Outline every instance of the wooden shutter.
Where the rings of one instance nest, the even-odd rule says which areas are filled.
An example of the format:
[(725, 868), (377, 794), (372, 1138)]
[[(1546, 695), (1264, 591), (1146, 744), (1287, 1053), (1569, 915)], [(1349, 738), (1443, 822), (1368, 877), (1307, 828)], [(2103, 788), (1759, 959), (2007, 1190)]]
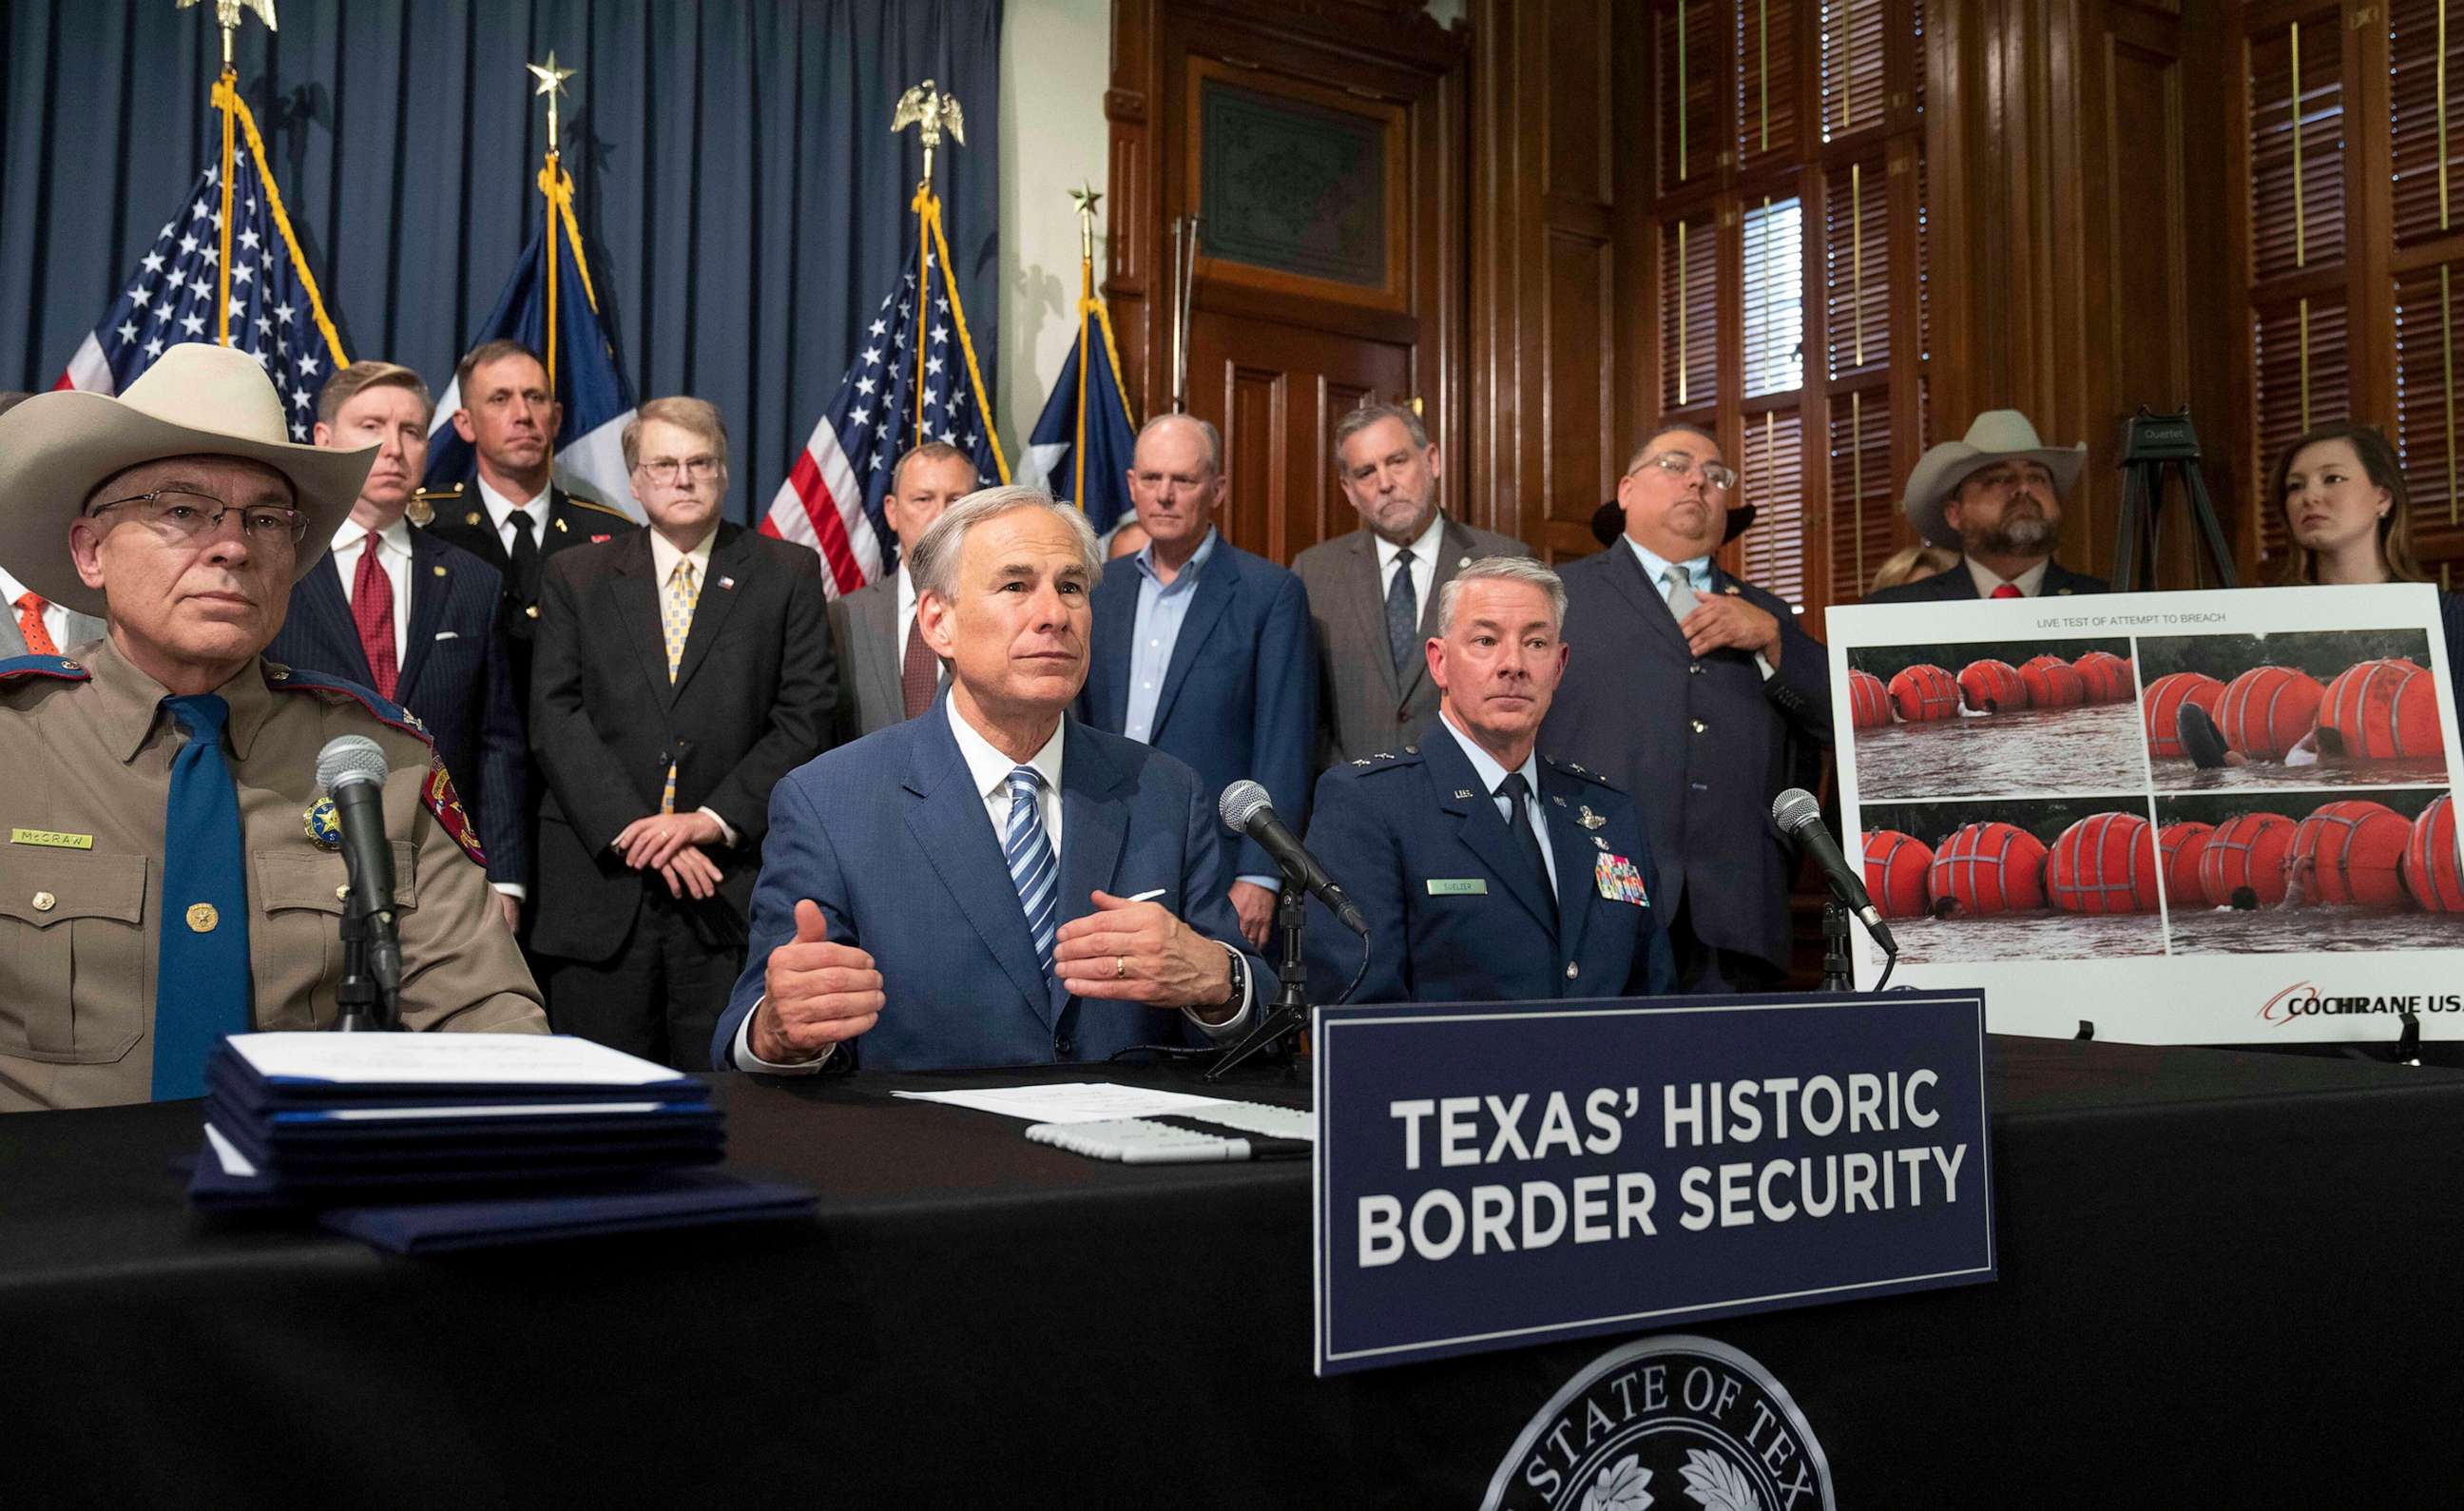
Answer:
[(1905, 533), (1898, 510), (1902, 480), (1894, 470), (1888, 400), (1884, 391), (1878, 389), (1832, 395), (1829, 400), (1829, 514), (1832, 553), (1832, 601), (1851, 602), (1862, 599), (1876, 567), (1901, 544)]
[(2458, 340), (2464, 325), (2464, 263), (2445, 263), (2396, 278), (2394, 287), (2397, 406), (2395, 433), (2418, 542), (2441, 541), (2440, 556), (2453, 555), (2464, 523), (2464, 497), (2458, 497), (2458, 426), (2464, 396), (2457, 393)]
[(1830, 142), (1849, 133), (1885, 126), (1886, 78), (1886, 9), (1885, 0), (1820, 0), (1820, 85), (1822, 140)]
[(1835, 381), (1845, 376), (1886, 369), (1892, 359), (1890, 306), (1891, 254), (1888, 182), (1881, 156), (1837, 167), (1827, 174), (1824, 192), (1824, 301), (1829, 373)]
[[(2456, 0), (2397, 0), (2387, 8), (2390, 65), (2392, 201), (2394, 241), (2399, 247), (2411, 245), (2464, 226), (2464, 4)], [(2443, 30), (2447, 48), (2442, 58), (2439, 43)]]
[(1747, 397), (1796, 389), (1803, 386), (1804, 243), (1800, 202), (1793, 196), (1750, 204), (1741, 213), (1743, 395)]
[(1655, 18), (1656, 76), (1659, 81), (1659, 144), (1660, 187), (1664, 193), (1706, 179), (1717, 167), (1721, 145), (1716, 81), (1722, 63), (1716, 52), (1720, 0), (1677, 0)]
[(1706, 210), (1694, 215), (1674, 217), (1661, 225), (1660, 309), (1659, 314), (1662, 381), (1661, 409), (1677, 411), (1717, 401), (1717, 319), (1720, 303), (1717, 275), (1716, 235), (1712, 213)]
[(1735, 34), (1735, 108), (1737, 162), (1748, 170), (1771, 163), (1793, 163), (1797, 152), (1797, 0), (1737, 0)]
[[(2331, 9), (2319, 16), (2249, 40), (2247, 87), (2250, 128), (2252, 277), (2255, 283), (2340, 261), (2344, 255), (2343, 120), (2338, 12)], [(2293, 65), (2298, 56), (2300, 86), (2296, 90)]]
[[(2350, 401), (2346, 312), (2341, 296), (2329, 295), (2255, 308), (2253, 321), (2254, 370), (2256, 378), (2255, 449), (2251, 475), (2261, 487), (2277, 454), (2309, 428), (2346, 419)], [(2281, 500), (2259, 498), (2255, 500), (2261, 558), (2276, 558), (2285, 546)]]
[(1741, 501), (1756, 507), (1756, 521), (1740, 542), (1743, 576), (1801, 611), (1807, 606), (1807, 511), (1804, 486), (1803, 430), (1800, 412), (1792, 409), (1744, 416), (1736, 461), (1741, 477)]

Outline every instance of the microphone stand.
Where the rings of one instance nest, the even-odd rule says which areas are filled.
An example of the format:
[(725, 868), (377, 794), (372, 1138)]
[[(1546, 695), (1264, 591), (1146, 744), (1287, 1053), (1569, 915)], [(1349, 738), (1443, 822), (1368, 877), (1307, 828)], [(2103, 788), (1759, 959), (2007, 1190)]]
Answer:
[(1852, 915), (1845, 903), (1837, 897), (1826, 898), (1823, 910), (1823, 929), (1825, 944), (1821, 990), (1828, 992), (1854, 991)]
[[(344, 1033), (395, 1031), (399, 1026), (398, 999), (400, 987), (399, 945), (389, 937), (380, 940), (380, 933), (391, 935), (389, 926), (381, 929), (362, 904), (362, 891), (355, 874), (339, 927), (342, 952), (342, 972), (337, 987), (338, 1016), (333, 1031)], [(346, 868), (355, 872), (346, 854)], [(381, 922), (391, 925), (389, 913)]]
[(1299, 1035), (1309, 1023), (1303, 936), (1308, 892), (1287, 875), (1279, 892), (1276, 916), (1281, 944), (1278, 993), (1257, 1027), (1206, 1072), (1205, 1079), (1213, 1083), (1251, 1057), (1265, 1054), (1278, 1063), (1288, 1063), (1297, 1054)]

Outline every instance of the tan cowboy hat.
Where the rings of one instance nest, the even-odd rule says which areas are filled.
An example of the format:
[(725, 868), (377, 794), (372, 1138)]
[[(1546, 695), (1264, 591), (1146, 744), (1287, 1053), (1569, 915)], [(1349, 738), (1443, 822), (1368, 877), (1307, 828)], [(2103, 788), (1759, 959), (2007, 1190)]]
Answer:
[(2066, 448), (2046, 447), (2029, 419), (2015, 409), (1980, 412), (1962, 440), (1939, 443), (1925, 452), (1910, 476), (1903, 507), (1910, 522), (1926, 542), (1953, 550), (1963, 550), (1963, 539), (1945, 518), (1945, 504), (1962, 481), (1973, 472), (1997, 461), (2019, 457), (2039, 462), (2051, 470), (2057, 493), (2068, 493), (2087, 457), (2084, 443)]
[(99, 617), (106, 614), (105, 594), (82, 584), (68, 549), (68, 529), (98, 487), (119, 472), (145, 462), (197, 455), (236, 456), (269, 465), (289, 479), (309, 524), (295, 560), (295, 583), (320, 560), (356, 500), (379, 448), (344, 452), (291, 442), (284, 401), (255, 358), (233, 347), (185, 342), (168, 349), (120, 396), (61, 389), (34, 395), (0, 414), (0, 563), (35, 593), (69, 609)]

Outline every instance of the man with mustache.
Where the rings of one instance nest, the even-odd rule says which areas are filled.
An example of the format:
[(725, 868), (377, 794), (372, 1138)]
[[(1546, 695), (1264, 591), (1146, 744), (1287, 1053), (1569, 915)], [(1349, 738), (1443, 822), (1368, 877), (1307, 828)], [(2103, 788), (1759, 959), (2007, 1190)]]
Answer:
[(424, 381), (409, 367), (364, 359), (335, 372), (319, 394), (313, 438), (318, 446), (352, 451), (376, 446), (375, 461), (326, 557), (292, 589), (289, 614), (267, 653), (280, 662), (359, 683), (403, 705), (425, 723), (448, 770), (455, 773), (488, 858), (488, 875), (508, 927), (518, 927), (529, 865), (527, 749), (504, 639), (495, 632), (501, 575), (474, 556), (408, 522), (405, 515), (425, 467), (432, 403)]
[(1220, 883), (1221, 831), (1213, 793), (1182, 761), (1068, 717), (1089, 665), (1089, 595), (1103, 558), (1083, 514), (1038, 489), (1009, 486), (974, 493), (941, 514), (910, 557), (926, 643), (950, 665), (951, 681), (926, 712), (811, 760), (776, 786), (754, 899), (748, 962), (710, 1049), (716, 1067), (789, 1074), (839, 1063), (887, 1071), (1102, 1060), (1141, 1044), (1198, 1046), (1241, 1033), (1276, 985), (1264, 960), (1242, 949), (1238, 922)]
[(1771, 799), (1794, 779), (1803, 754), (1829, 743), (1831, 722), (1825, 649), (1801, 631), (1788, 603), (1718, 568), (1712, 555), (1725, 538), (1738, 478), (1712, 434), (1687, 421), (1660, 423), (1634, 455), (1617, 490), (1626, 527), (1617, 544), (1563, 568), (1570, 662), (1541, 736), (1541, 745), (1629, 792), (1641, 811), (1661, 881), (1654, 906), (1674, 948), (1678, 990), (1702, 992), (1766, 988), (1785, 974), (1792, 952), (1787, 892), (1795, 862), (1768, 819)]
[(1929, 448), (1911, 474), (1903, 508), (1910, 522), (1928, 543), (1963, 553), (1960, 564), (1932, 576), (1868, 593), (1863, 602), (1878, 603), (2027, 598), (2107, 591), (2104, 580), (2068, 570), (2053, 561), (2061, 516), (2061, 496), (2075, 484), (2086, 454), (2084, 443), (2063, 448), (2045, 446), (2029, 419), (2014, 410), (1980, 413), (1964, 438)]

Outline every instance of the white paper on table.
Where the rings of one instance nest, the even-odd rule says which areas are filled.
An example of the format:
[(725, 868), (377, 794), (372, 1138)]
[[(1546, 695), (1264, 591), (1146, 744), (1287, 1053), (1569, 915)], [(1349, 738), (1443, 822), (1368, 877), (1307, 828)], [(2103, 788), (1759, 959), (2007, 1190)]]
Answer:
[(243, 1178), (253, 1178), (257, 1173), (256, 1168), (221, 1131), (209, 1122), (204, 1127), (209, 1145), (223, 1170), (227, 1175)]
[(895, 1097), (971, 1108), (1038, 1122), (1066, 1123), (1133, 1118), (1226, 1105), (1226, 1099), (1100, 1082), (1072, 1082), (942, 1092), (893, 1092)]
[(679, 1080), (677, 1071), (584, 1039), (571, 1036), (506, 1033), (348, 1033), (294, 1032), (231, 1034), (229, 1044), (259, 1075), (341, 1084), (531, 1084), (636, 1086)]

